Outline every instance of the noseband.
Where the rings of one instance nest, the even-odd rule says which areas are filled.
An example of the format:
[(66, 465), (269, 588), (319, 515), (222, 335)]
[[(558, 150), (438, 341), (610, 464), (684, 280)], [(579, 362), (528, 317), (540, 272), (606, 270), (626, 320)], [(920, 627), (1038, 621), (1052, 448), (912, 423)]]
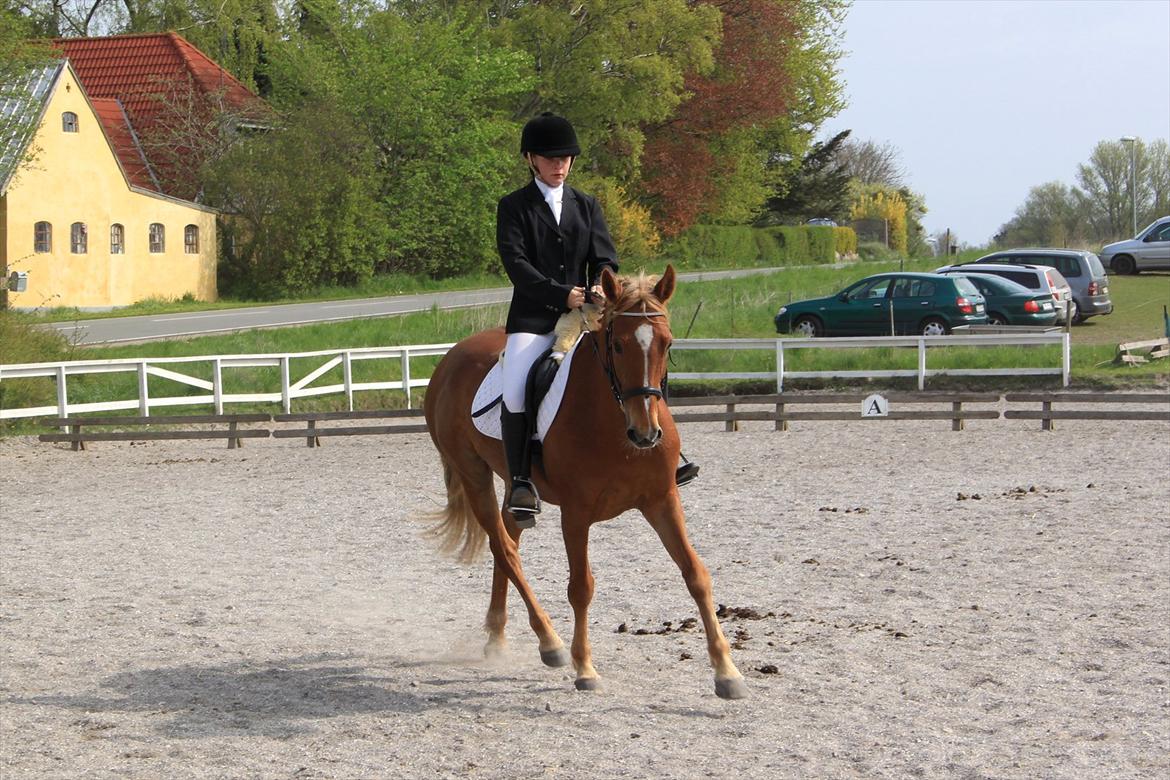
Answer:
[[(606, 359), (602, 360), (597, 351), (596, 340), (591, 340), (595, 353), (605, 372), (613, 395), (620, 407), (624, 408), (624, 401), (641, 396), (652, 396), (660, 399), (664, 397), (662, 389), (656, 386), (642, 386), (623, 391), (614, 368), (614, 355), (613, 322), (612, 317), (605, 327)], [(665, 316), (664, 312), (644, 310), (640, 312), (618, 312), (612, 316), (617, 317), (639, 317), (648, 318)]]

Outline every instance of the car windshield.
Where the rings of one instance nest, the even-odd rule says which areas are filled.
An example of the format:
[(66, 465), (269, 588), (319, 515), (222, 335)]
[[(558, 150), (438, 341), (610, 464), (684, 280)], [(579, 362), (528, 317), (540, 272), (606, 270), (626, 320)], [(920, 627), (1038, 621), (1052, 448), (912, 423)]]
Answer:
[(967, 278), (984, 294), (1000, 295), (1029, 294), (1033, 292), (1026, 287), (1014, 281), (989, 274), (979, 274)]
[(957, 289), (963, 296), (980, 296), (980, 291), (972, 281), (966, 277), (962, 276), (955, 276), (954, 281)]

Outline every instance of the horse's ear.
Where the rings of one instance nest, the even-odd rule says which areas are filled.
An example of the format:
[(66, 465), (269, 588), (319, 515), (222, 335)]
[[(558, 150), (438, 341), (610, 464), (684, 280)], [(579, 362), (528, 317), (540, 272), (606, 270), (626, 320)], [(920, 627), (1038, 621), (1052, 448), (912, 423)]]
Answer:
[(668, 264), (666, 269), (662, 276), (658, 281), (652, 291), (655, 297), (664, 304), (671, 298), (675, 291), (676, 285), (676, 274), (672, 264)]
[(606, 267), (602, 271), (600, 282), (603, 292), (606, 298), (611, 304), (616, 302), (620, 299), (622, 292), (622, 287), (616, 276), (610, 268)]

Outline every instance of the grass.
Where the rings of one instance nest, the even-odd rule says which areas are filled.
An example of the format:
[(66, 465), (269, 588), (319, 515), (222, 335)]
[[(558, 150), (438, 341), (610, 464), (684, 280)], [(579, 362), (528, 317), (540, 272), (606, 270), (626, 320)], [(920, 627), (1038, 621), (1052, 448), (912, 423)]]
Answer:
[[(437, 310), (400, 316), (219, 335), (193, 339), (83, 349), (51, 348), (11, 334), (0, 333), (5, 363), (65, 360), (281, 353), (454, 342), (470, 334), (503, 324), (506, 307), (500, 305), (443, 312)], [(774, 275), (680, 284), (670, 307), (675, 338), (774, 338), (772, 316), (787, 301), (828, 295), (862, 276), (889, 270), (932, 270), (937, 260), (867, 264), (840, 269), (818, 268), (791, 269)], [(1170, 274), (1149, 273), (1134, 277), (1110, 277), (1115, 313), (1091, 319), (1073, 328), (1072, 375), (1075, 386), (1096, 388), (1167, 387), (1170, 365), (1121, 366), (1113, 363), (1118, 343), (1156, 338), (1163, 334), (1162, 307), (1170, 304)], [(879, 350), (793, 350), (785, 357), (789, 370), (864, 370), (916, 368), (916, 351), (892, 348)], [(1060, 365), (1057, 348), (956, 347), (931, 350), (930, 368), (965, 368)], [(769, 351), (675, 351), (673, 371), (771, 372), (775, 359)], [(69, 379), (71, 403), (135, 397), (135, 374), (92, 374)], [(52, 380), (10, 379), (0, 383), (0, 403), (11, 407), (53, 404), (56, 397)], [(249, 368), (225, 372), (225, 392), (277, 391), (281, 383), (276, 368)], [(1053, 378), (931, 378), (929, 388), (976, 387), (980, 388), (1055, 387)], [(400, 379), (399, 362), (382, 360), (354, 363), (354, 378), (360, 382)], [(390, 391), (357, 395), (365, 409), (402, 406), (402, 393)], [(338, 404), (338, 396), (297, 400), (297, 409), (332, 408)], [(173, 382), (150, 376), (148, 388), (152, 396), (175, 394)], [(770, 384), (727, 382), (715, 389), (763, 392), (773, 389)], [(177, 370), (210, 379), (211, 363), (188, 364)], [(293, 360), (292, 376), (302, 375), (320, 363), (320, 359)], [(438, 358), (412, 361), (414, 375), (426, 376)], [(336, 367), (316, 384), (341, 382), (341, 369)], [(820, 386), (826, 383), (792, 382), (791, 387)], [(696, 392), (681, 383), (671, 383), (680, 392)], [(899, 381), (881, 380), (883, 386), (898, 387)], [(0, 325), (19, 319), (7, 313)], [(190, 395), (206, 393), (192, 387)], [(23, 348), (12, 354), (12, 344)]]

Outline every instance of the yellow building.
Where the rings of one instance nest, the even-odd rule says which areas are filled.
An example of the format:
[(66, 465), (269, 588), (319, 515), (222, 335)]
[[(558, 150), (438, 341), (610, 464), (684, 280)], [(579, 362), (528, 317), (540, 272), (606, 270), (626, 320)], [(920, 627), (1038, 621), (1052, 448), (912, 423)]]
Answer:
[(8, 292), (8, 305), (13, 308), (68, 307), (95, 309), (123, 306), (149, 298), (175, 299), (188, 295), (200, 300), (216, 300), (216, 211), (134, 184), (114, 148), (134, 147), (137, 138), (118, 99), (89, 99), (66, 58), (34, 68), (20, 98), (0, 100), (0, 128), (24, 124), (24, 131), (0, 140), (0, 268), (28, 274), (24, 292)]

